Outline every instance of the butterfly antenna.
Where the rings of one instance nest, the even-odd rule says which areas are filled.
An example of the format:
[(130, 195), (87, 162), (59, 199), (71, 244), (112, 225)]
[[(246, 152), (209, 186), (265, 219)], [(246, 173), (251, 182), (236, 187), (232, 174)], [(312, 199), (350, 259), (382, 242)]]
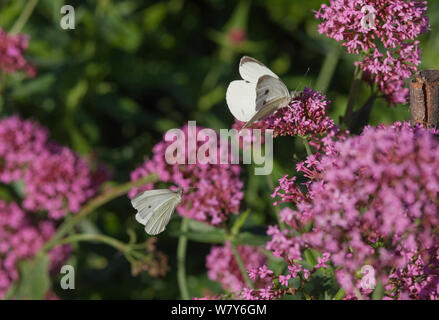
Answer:
[[(303, 83), (304, 82), (300, 82), (299, 84), (294, 91), (291, 92), (291, 96), (293, 97), (296, 96), (298, 91), (297, 91), (299, 87), (301, 87)], [(310, 67), (308, 67), (306, 72), (305, 73), (303, 77), (306, 77), (310, 71)]]

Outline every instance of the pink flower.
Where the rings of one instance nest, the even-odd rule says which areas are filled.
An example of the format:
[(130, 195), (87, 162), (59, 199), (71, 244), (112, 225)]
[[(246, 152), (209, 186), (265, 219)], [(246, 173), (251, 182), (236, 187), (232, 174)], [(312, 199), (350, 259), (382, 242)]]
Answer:
[(259, 267), (258, 272), (259, 270), (259, 275), (260, 279), (270, 278), (273, 273), (273, 271), (269, 270), (266, 265), (261, 266), (263, 267)]
[[(242, 275), (233, 254), (230, 243), (228, 241), (223, 247), (213, 247), (206, 259), (206, 266), (208, 270), (208, 278), (214, 281), (218, 281), (220, 283), (224, 290), (229, 290), (233, 292), (237, 292), (243, 290), (246, 286), (245, 280)], [(245, 246), (238, 246), (238, 251), (246, 269), (248, 270), (252, 270), (260, 268), (265, 265), (267, 260), (257, 247)], [(256, 287), (260, 288), (271, 282), (269, 279), (256, 281)]]
[(25, 188), (25, 199), (23, 203), (24, 208), (34, 211), (41, 210), (47, 210), (50, 218), (56, 219), (60, 219), (68, 212), (76, 213), (80, 209), (82, 204), (96, 194), (97, 186), (94, 182), (94, 177), (87, 163), (68, 148), (56, 146), (53, 146), (34, 159), (29, 166), (24, 176)]
[[(13, 203), (9, 204), (0, 200), (0, 298), (2, 298), (12, 284), (19, 279), (18, 262), (24, 259), (31, 259), (45, 242), (49, 240), (55, 232), (55, 225), (50, 221), (35, 222), (31, 215), (23, 211), (17, 204)], [(51, 270), (58, 273), (58, 268), (66, 261), (70, 253), (70, 245), (60, 246), (56, 247), (50, 252), (51, 264)]]
[(281, 285), (288, 287), (289, 283), (289, 279), (291, 278), (291, 275), (279, 275), (279, 281)]
[[(331, 0), (329, 6), (324, 3), (316, 13), (316, 18), (323, 20), (319, 26), (319, 32), (342, 43), (351, 54), (361, 54), (366, 56), (355, 63), (363, 70), (365, 79), (371, 84), (375, 83), (383, 94), (389, 104), (405, 103), (408, 95), (408, 90), (404, 85), (404, 80), (409, 78), (416, 71), (420, 61), (420, 54), (419, 43), (416, 39), (419, 35), (426, 32), (429, 26), (429, 20), (426, 15), (427, 1), (387, 0)], [(364, 22), (368, 18), (366, 6), (373, 8), (374, 13), (370, 16), (374, 19), (375, 28), (365, 26)]]
[[(315, 267), (324, 267), (330, 260), (337, 269), (336, 277), (342, 287), (351, 295), (356, 284), (355, 273), (367, 263), (373, 267), (377, 276), (384, 277), (384, 284), (393, 284), (395, 297), (402, 296), (407, 292), (412, 299), (437, 298), (436, 288), (439, 278), (437, 266), (437, 251), (439, 247), (439, 210), (437, 199), (439, 192), (439, 142), (434, 130), (426, 130), (418, 126), (412, 127), (406, 123), (396, 123), (392, 126), (366, 127), (361, 136), (355, 136), (335, 143), (333, 151), (330, 155), (323, 156), (315, 166), (321, 177), (310, 183), (308, 189), (310, 194), (303, 200), (295, 203), (297, 207), (287, 214), (295, 219), (284, 219), (293, 229), (280, 231), (270, 230), (271, 240), (266, 247), (287, 259), (294, 255), (297, 260), (304, 249), (311, 248), (324, 253)], [(301, 229), (311, 221), (313, 228), (309, 231), (298, 234), (294, 230)], [(296, 266), (289, 266), (291, 277), (297, 276)], [(388, 273), (395, 268), (392, 274)]]
[(327, 268), (329, 267), (325, 264), (330, 260), (330, 254), (328, 252), (324, 252), (322, 256), (317, 258), (318, 262), (319, 263), (315, 265), (314, 268), (318, 269), (319, 268)]
[(95, 194), (100, 183), (107, 178), (107, 174), (100, 169), (96, 172), (92, 172), (88, 163), (68, 148), (59, 146), (50, 141), (48, 131), (35, 122), (21, 119), (17, 116), (0, 119), (0, 182), (7, 183), (19, 181), (24, 182), (24, 195), (23, 208), (32, 211), (46, 210), (50, 218), (60, 219), (68, 212), (78, 212), (81, 205)]
[(275, 114), (271, 115), (251, 126), (252, 128), (265, 129), (272, 129), (274, 132), (274, 136), (284, 136), (289, 135), (294, 136), (298, 135), (303, 136), (309, 135), (314, 136), (323, 135), (327, 133), (336, 126), (334, 122), (328, 117), (327, 113), (330, 103), (322, 94), (309, 88), (305, 88), (302, 92), (296, 95), (292, 100), (288, 106), (278, 110)]
[(23, 56), (23, 54), (26, 50), (28, 46), (28, 36), (19, 34), (17, 35), (9, 35), (4, 31), (0, 27), (0, 71), (4, 71), (8, 73), (13, 73), (17, 71), (24, 71), (29, 77), (33, 77), (36, 75), (36, 71), (33, 65), (30, 64)]
[(261, 298), (267, 300), (271, 300), (273, 297), (272, 291), (272, 287), (271, 286), (267, 286), (269, 287), (264, 288), (259, 291), (259, 294)]
[(241, 294), (242, 298), (245, 300), (256, 300), (255, 294), (255, 290), (254, 289), (244, 288)]
[(24, 177), (24, 173), (29, 164), (34, 160), (36, 156), (42, 154), (46, 147), (49, 135), (46, 129), (35, 122), (21, 119), (17, 116), (13, 116), (4, 118), (0, 120), (0, 181), (4, 183), (9, 183), (13, 181), (22, 180)]

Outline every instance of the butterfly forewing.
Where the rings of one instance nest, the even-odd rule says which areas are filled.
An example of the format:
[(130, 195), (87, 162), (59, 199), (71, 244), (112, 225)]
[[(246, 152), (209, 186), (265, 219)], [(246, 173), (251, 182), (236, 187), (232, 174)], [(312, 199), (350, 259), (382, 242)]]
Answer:
[(142, 193), (133, 198), (131, 202), (133, 206), (138, 212), (136, 215), (136, 219), (140, 224), (145, 224), (153, 213), (156, 208), (164, 201), (174, 194), (171, 190), (165, 189), (161, 189), (159, 190), (149, 190)]
[(268, 68), (264, 64), (253, 58), (246, 56), (241, 58), (239, 66), (239, 72), (242, 78), (247, 81), (256, 84), (260, 77), (265, 75), (269, 75), (275, 78), (278, 78), (278, 76)]

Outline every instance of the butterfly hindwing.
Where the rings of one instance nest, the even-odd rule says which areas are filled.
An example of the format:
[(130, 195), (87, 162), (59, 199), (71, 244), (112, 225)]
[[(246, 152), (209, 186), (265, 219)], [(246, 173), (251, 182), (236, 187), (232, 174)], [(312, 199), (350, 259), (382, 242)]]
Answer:
[(172, 198), (165, 202), (158, 208), (155, 211), (151, 218), (145, 226), (145, 231), (151, 235), (155, 235), (161, 233), (166, 227), (169, 222), (172, 215), (174, 211), (176, 206), (180, 203), (180, 199)]
[(277, 78), (274, 78), (268, 75), (263, 75), (258, 81), (256, 88), (256, 111), (259, 111), (267, 105), (269, 105), (276, 101), (280, 102), (285, 101), (283, 104), (279, 105), (279, 108), (283, 107), (287, 105), (290, 99), (290, 93), (285, 85), (282, 81)]
[(237, 80), (230, 83), (226, 93), (226, 99), (229, 109), (234, 117), (240, 121), (246, 122), (254, 115), (256, 108), (256, 84), (244, 81), (245, 80)]
[(278, 101), (274, 101), (271, 103), (266, 105), (262, 108), (243, 126), (241, 130), (242, 130), (249, 127), (254, 123), (265, 118), (266, 117), (274, 113), (279, 109), (279, 105), (282, 105), (285, 101), (286, 100), (282, 99)]

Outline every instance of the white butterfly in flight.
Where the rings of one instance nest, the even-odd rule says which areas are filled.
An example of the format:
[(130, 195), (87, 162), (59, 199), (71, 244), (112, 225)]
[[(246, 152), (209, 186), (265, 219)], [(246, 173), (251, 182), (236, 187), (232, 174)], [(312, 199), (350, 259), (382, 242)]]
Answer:
[(229, 85), (226, 94), (226, 100), (229, 108), (234, 117), (238, 120), (246, 123), (242, 129), (249, 127), (252, 124), (274, 113), (279, 109), (288, 105), (292, 98), (292, 94), (288, 90), (285, 84), (280, 80), (278, 76), (263, 64), (257, 60), (247, 56), (241, 58), (239, 66), (239, 72), (243, 80), (232, 81)]
[(148, 190), (141, 193), (132, 199), (131, 202), (134, 208), (138, 211), (135, 217), (138, 222), (145, 226), (146, 233), (150, 235), (156, 235), (164, 231), (177, 205), (181, 203), (182, 199), (182, 189), (175, 191), (167, 189), (159, 189), (155, 190)]

